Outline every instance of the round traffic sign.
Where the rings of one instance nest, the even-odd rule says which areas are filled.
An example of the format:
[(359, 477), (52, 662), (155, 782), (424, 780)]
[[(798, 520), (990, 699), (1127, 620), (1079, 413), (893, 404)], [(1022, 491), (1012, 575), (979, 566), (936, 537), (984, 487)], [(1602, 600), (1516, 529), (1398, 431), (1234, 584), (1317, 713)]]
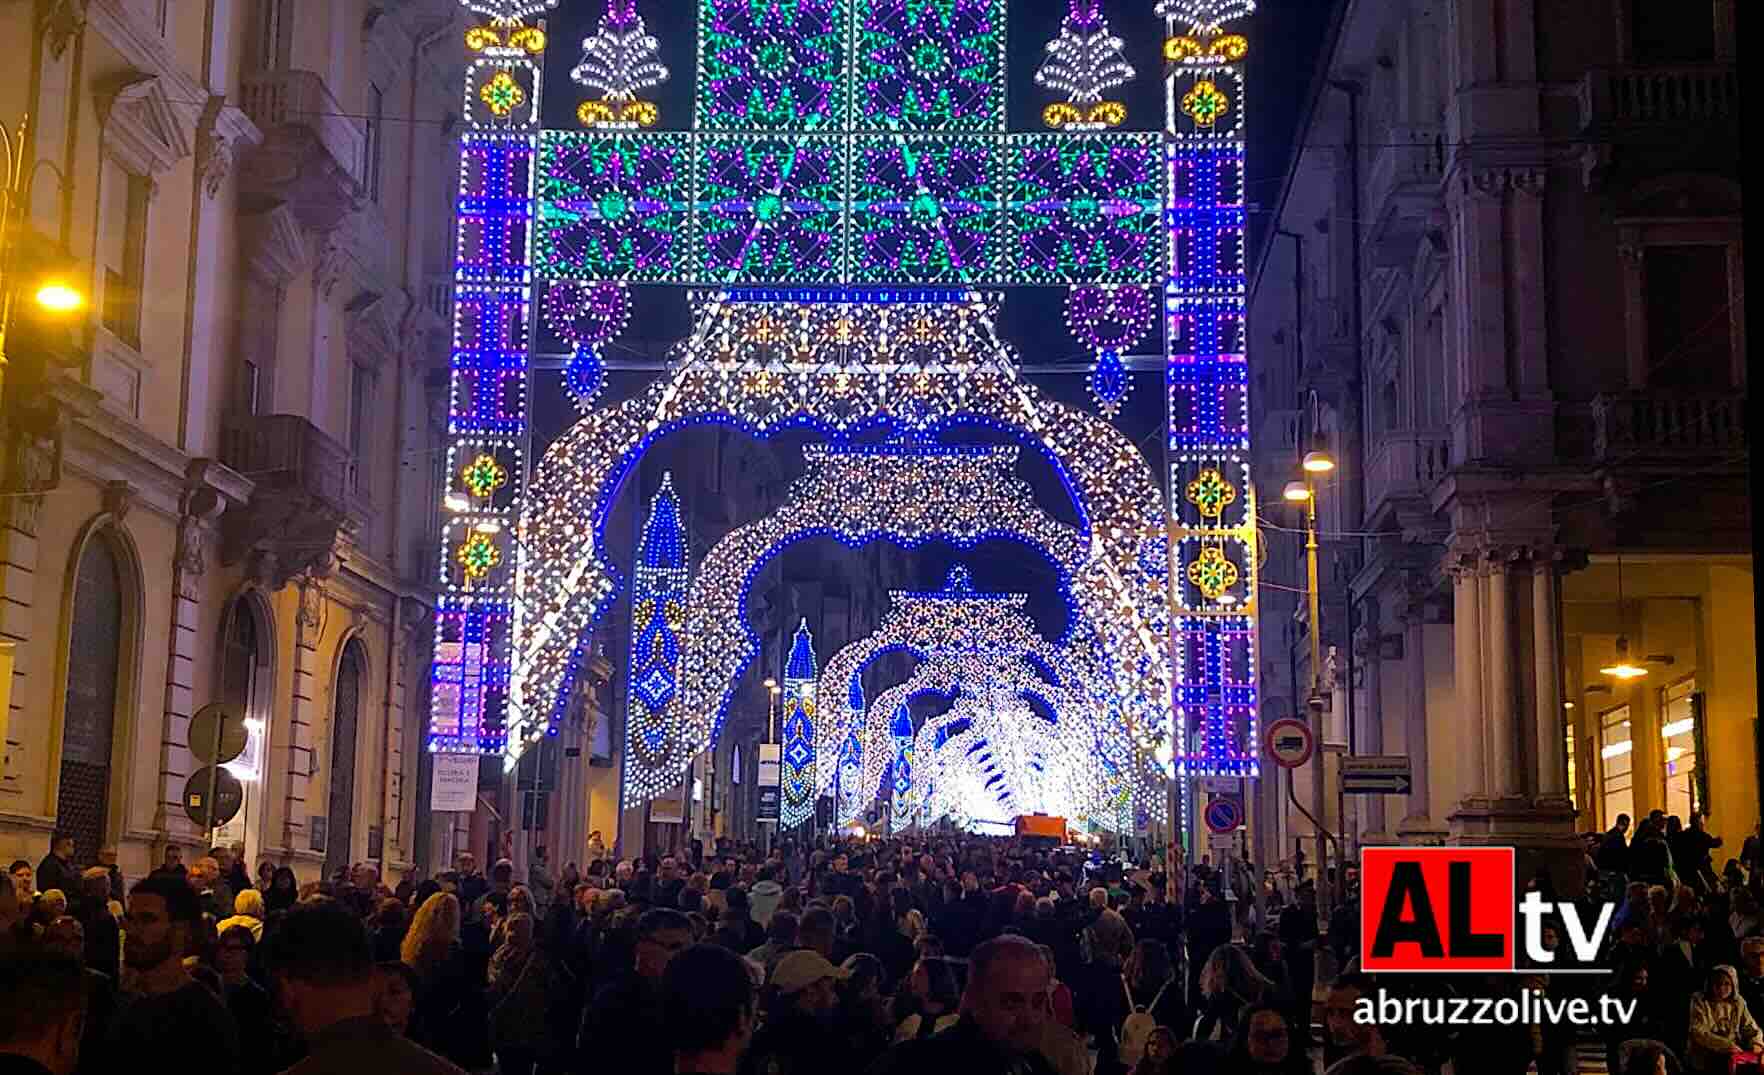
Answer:
[(1209, 802), (1204, 811), (1204, 819), (1210, 831), (1215, 834), (1228, 834), (1236, 831), (1243, 823), (1243, 810), (1240, 802), (1234, 798), (1216, 798)]
[(1293, 718), (1284, 718), (1270, 723), (1265, 736), (1265, 747), (1272, 760), (1279, 766), (1290, 769), (1302, 766), (1312, 758), (1315, 747), (1314, 734), (1307, 723)]
[(210, 764), (225, 764), (238, 758), (247, 746), (248, 734), (242, 714), (234, 707), (221, 703), (210, 703), (197, 710), (190, 720), (187, 739), (190, 750), (196, 758)]
[(224, 768), (206, 767), (199, 769), (188, 778), (184, 791), (184, 805), (187, 815), (200, 829), (209, 830), (226, 824), (236, 816), (243, 805), (244, 791), (242, 783), (233, 773)]

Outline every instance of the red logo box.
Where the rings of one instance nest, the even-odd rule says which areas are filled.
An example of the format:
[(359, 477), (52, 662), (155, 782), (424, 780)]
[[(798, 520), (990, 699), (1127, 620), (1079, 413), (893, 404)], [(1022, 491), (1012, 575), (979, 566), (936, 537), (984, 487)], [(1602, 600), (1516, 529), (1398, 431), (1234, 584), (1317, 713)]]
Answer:
[(1515, 853), (1513, 848), (1420, 847), (1380, 847), (1361, 850), (1361, 968), (1369, 972), (1497, 972), (1515, 970), (1516, 936)]

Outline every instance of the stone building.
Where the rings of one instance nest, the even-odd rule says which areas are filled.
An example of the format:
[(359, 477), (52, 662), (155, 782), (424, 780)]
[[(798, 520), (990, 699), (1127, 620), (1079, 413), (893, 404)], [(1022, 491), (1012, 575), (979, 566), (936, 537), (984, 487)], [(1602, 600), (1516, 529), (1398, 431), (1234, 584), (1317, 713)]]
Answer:
[[(1608, 827), (1619, 813), (1705, 811), (1732, 855), (1759, 818), (1757, 706), (1747, 460), (1735, 2), (1721, 0), (1662, 5), (1630, 0), (1346, 0), (1251, 284), (1259, 483), (1271, 492), (1263, 674), (1271, 717), (1302, 710), (1309, 687), (1308, 630), (1319, 629), (1327, 662), (1325, 739), (1345, 752), (1410, 755), (1416, 780), (1409, 796), (1340, 797), (1333, 751), (1321, 794), (1301, 772), (1298, 798), (1323, 805), (1351, 842), (1458, 839), (1565, 849), (1573, 832)], [(1306, 623), (1301, 511), (1285, 512), (1278, 495), (1309, 449), (1329, 449), (1341, 465), (1320, 484), (1322, 625)], [(1309, 825), (1273, 807), (1285, 793), (1268, 786), (1261, 802), (1268, 858), (1290, 859)]]
[[(52, 828), (72, 832), (81, 863), (114, 846), (126, 876), (142, 876), (170, 841), (189, 849), (208, 840), (184, 814), (185, 783), (200, 766), (187, 739), (191, 714), (220, 701), (244, 714), (251, 740), (237, 762), (245, 803), (219, 838), (244, 841), (251, 861), (291, 865), (303, 880), (363, 861), (393, 877), (452, 853), (448, 828), (432, 843), (420, 768), (434, 551), (449, 312), (461, 17), (455, 0), (11, 0), (0, 4), (0, 34), (18, 48), (13, 74), (0, 77), (0, 117), (15, 134), (25, 114), (23, 199), (15, 207), (11, 242), (61, 256), (89, 300), (67, 331), (45, 323), (21, 300), (7, 341), (4, 496), (0, 501), (0, 632), (14, 656), (0, 793), (0, 856), (41, 857)], [(12, 291), (33, 287), (22, 268), (6, 284)]]

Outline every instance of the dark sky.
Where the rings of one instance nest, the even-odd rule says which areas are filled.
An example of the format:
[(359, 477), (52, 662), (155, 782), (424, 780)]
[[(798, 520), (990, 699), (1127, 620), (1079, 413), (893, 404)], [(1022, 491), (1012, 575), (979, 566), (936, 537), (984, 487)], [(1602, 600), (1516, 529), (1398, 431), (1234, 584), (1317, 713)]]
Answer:
[[(1261, 0), (1260, 9), (1243, 31), (1252, 41), (1248, 64), (1249, 138), (1246, 191), (1251, 210), (1252, 238), (1275, 205), (1291, 153), (1292, 134), (1303, 115), (1321, 41), (1335, 0)], [(1032, 83), (1034, 74), (1065, 13), (1065, 0), (1009, 0), (1009, 118), (1012, 131), (1041, 131), (1040, 109), (1054, 97)], [(1131, 111), (1126, 129), (1157, 130), (1163, 126), (1162, 21), (1153, 15), (1154, 0), (1103, 0), (1104, 8), (1140, 77), (1119, 92)], [(639, 9), (662, 44), (662, 58), (674, 77), (656, 92), (664, 129), (691, 127), (696, 5), (685, 0), (640, 0)], [(1010, 294), (1002, 327), (1006, 340), (1022, 350), (1026, 370), (1046, 362), (1084, 359), (1063, 326), (1061, 289), (1025, 289)], [(577, 129), (573, 109), (587, 94), (569, 78), (582, 38), (592, 33), (605, 7), (601, 0), (565, 0), (550, 18), (552, 42), (546, 88), (547, 125), (557, 129)], [(677, 288), (640, 287), (632, 329), (607, 353), (609, 358), (659, 357), (686, 333), (683, 292)], [(1163, 418), (1161, 379), (1157, 372), (1136, 373), (1134, 390), (1117, 425), (1143, 447), (1156, 465)], [(541, 374), (535, 400), (537, 434), (544, 441), (575, 419), (571, 406), (553, 389), (558, 378)], [(1052, 581), (1047, 565), (1020, 562), (1020, 549), (966, 555), (984, 588), (999, 558)], [(931, 547), (918, 556), (920, 578), (888, 583), (935, 587), (953, 558), (952, 550)], [(1046, 392), (1070, 402), (1087, 402), (1082, 374), (1041, 375), (1033, 377)], [(1039, 490), (1059, 496), (1058, 482), (1045, 462), (1026, 452), (1022, 473)], [(633, 392), (654, 374), (614, 374), (603, 402)], [(1038, 619), (1050, 627), (1065, 614), (1056, 595), (1037, 593)], [(551, 350), (559, 343), (542, 335), (540, 349)], [(1160, 349), (1156, 337), (1140, 347), (1147, 353)], [(796, 455), (791, 443), (778, 443), (781, 455)], [(1258, 252), (1251, 249), (1247, 263), (1253, 267)], [(787, 471), (801, 465), (789, 459)]]

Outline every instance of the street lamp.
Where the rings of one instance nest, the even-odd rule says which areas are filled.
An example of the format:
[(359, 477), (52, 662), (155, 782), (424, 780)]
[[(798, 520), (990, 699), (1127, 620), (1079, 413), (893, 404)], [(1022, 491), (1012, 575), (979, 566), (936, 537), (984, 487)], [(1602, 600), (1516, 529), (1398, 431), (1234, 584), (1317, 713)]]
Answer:
[(775, 722), (778, 702), (781, 694), (781, 688), (773, 678), (768, 677), (763, 683), (769, 691), (768, 712), (768, 732), (767, 743), (773, 743), (777, 742), (776, 735)]
[[(20, 120), (16, 134), (0, 122), (0, 160), (6, 168), (0, 183), (0, 391), (4, 388), (7, 337), (10, 327), (15, 296), (24, 289), (20, 286), (16, 234), (29, 210), (30, 184), (39, 168), (47, 167), (57, 175), (65, 188), (67, 180), (58, 166), (48, 159), (38, 160), (27, 170), (24, 160), (29, 120), (27, 116)], [(85, 296), (64, 273), (50, 273), (35, 281), (31, 294), (40, 311), (62, 317), (77, 312), (85, 306)]]

